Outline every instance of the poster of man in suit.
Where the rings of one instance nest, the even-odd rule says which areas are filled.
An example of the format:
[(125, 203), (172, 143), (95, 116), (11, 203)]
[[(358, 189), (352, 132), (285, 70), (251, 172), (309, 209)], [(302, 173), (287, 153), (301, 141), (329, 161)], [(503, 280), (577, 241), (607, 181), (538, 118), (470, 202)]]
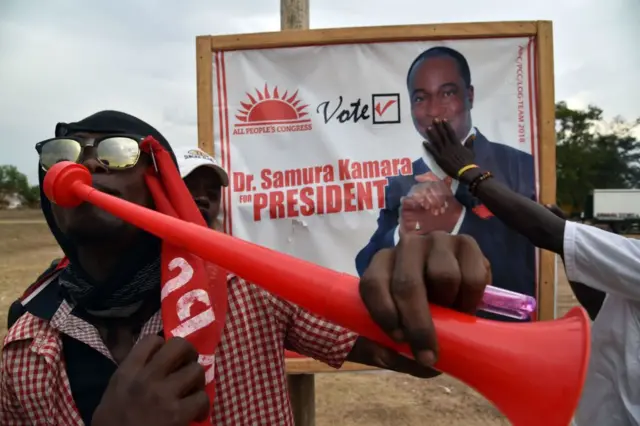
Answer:
[[(380, 210), (376, 230), (368, 243), (356, 256), (357, 273), (362, 274), (377, 251), (397, 244), (402, 233), (425, 234), (435, 230), (472, 235), (476, 239), (492, 266), (494, 285), (524, 294), (535, 295), (535, 254), (533, 245), (525, 238), (509, 229), (470, 194), (467, 187), (453, 183), (450, 178), (440, 179), (429, 167), (430, 160), (426, 151), (414, 161), (412, 175), (391, 177), (386, 188), (385, 207)], [(419, 54), (408, 68), (406, 83), (413, 124), (418, 134), (417, 143), (428, 140), (426, 131), (435, 118), (447, 119), (461, 142), (474, 150), (477, 165), (491, 172), (513, 190), (532, 199), (536, 197), (533, 155), (502, 143), (490, 141), (473, 123), (474, 87), (472, 83), (472, 74), (466, 58), (457, 50), (444, 46), (435, 46)], [(443, 202), (427, 210), (414, 200), (429, 195), (434, 190)]]
[[(536, 113), (535, 40), (529, 37), (503, 37), (499, 38), (340, 44), (219, 51), (212, 58), (213, 139), (214, 153), (229, 173), (231, 183), (222, 196), (222, 230), (235, 236), (352, 275), (360, 275), (378, 251), (397, 244), (403, 233), (427, 233), (434, 230), (472, 235), (492, 264), (493, 285), (528, 295), (536, 296), (537, 251), (523, 238), (510, 230), (454, 179), (448, 179), (422, 145), (429, 142), (425, 130), (435, 118), (448, 119), (460, 141), (474, 150), (476, 163), (516, 191), (536, 200), (539, 174)], [(425, 210), (419, 200), (437, 193), (442, 202)]]

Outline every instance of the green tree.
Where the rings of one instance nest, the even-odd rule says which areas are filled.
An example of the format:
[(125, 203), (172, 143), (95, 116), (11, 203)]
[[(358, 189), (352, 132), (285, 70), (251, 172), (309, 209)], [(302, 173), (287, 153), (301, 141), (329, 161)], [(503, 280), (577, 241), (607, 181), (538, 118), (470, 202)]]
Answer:
[(20, 195), (24, 206), (30, 208), (40, 208), (40, 189), (38, 185), (33, 185), (35, 186), (30, 186), (22, 193)]
[(561, 102), (556, 105), (557, 158), (557, 192), (558, 204), (573, 212), (579, 212), (583, 210), (585, 200), (593, 189), (631, 188), (640, 186), (640, 140), (632, 134), (640, 124), (640, 119), (630, 122), (618, 117), (608, 121), (603, 118), (603, 111), (595, 106), (590, 106), (585, 110), (576, 110), (568, 108), (565, 102)]
[(0, 165), (0, 206), (5, 206), (11, 197), (18, 197), (25, 207), (38, 207), (40, 199), (39, 186), (30, 186), (26, 176), (22, 173), (13, 165)]
[(2, 165), (0, 168), (0, 200), (5, 203), (7, 202), (10, 197), (19, 196), (28, 189), (29, 185), (26, 176), (19, 171), (14, 165)]

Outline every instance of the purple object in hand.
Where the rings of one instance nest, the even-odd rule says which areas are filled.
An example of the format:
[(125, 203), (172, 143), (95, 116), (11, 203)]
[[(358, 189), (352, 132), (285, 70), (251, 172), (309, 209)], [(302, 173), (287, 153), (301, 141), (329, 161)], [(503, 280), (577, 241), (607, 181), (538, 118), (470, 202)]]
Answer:
[(488, 286), (485, 290), (482, 303), (479, 307), (480, 310), (516, 319), (525, 320), (530, 318), (536, 308), (536, 301), (533, 297), (491, 286)]

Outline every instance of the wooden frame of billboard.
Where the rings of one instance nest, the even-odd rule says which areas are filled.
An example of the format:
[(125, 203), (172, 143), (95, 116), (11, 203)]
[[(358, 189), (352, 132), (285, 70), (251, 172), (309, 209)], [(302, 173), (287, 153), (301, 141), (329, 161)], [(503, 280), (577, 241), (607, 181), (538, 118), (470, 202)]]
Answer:
[[(548, 21), (523, 21), (519, 22), (494, 22), (372, 27), (323, 29), (215, 36), (197, 36), (196, 42), (198, 133), (199, 147), (210, 154), (214, 154), (213, 69), (213, 52), (221, 51), (248, 50), (319, 45), (352, 44), (433, 40), (521, 37), (534, 37), (536, 49), (537, 105), (538, 156), (540, 167), (540, 202), (545, 203), (556, 203), (556, 159), (553, 39), (552, 23)], [(542, 320), (554, 320), (556, 308), (555, 254), (540, 249), (538, 293), (538, 318)], [(287, 372), (291, 374), (308, 374), (337, 371), (311, 359), (287, 359)], [(370, 370), (370, 367), (346, 363), (340, 371)]]

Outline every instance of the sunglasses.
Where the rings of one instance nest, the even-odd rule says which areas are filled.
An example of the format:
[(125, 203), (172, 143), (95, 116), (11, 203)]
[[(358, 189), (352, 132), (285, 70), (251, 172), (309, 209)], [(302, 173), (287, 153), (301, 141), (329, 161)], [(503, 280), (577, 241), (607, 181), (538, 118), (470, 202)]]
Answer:
[(84, 148), (92, 146), (95, 150), (95, 158), (103, 165), (111, 170), (121, 170), (130, 168), (136, 165), (139, 160), (141, 152), (139, 145), (144, 138), (136, 135), (120, 134), (111, 134), (96, 138), (66, 137), (59, 137), (46, 140), (35, 145), (40, 158), (41, 167), (46, 171), (58, 162), (67, 161), (78, 163), (81, 158)]

